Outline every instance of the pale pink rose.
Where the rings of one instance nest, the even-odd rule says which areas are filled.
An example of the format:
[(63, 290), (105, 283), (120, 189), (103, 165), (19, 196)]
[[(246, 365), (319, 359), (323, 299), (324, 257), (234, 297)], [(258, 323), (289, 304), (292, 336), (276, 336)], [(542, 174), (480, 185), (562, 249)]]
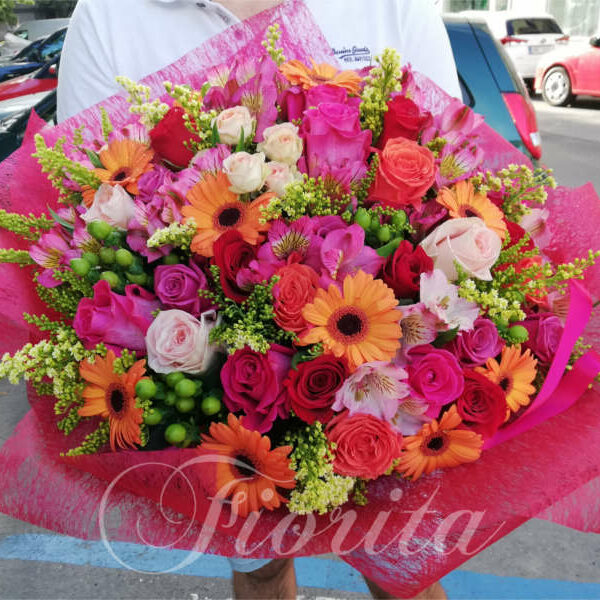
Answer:
[(129, 222), (135, 217), (135, 203), (125, 189), (118, 185), (112, 186), (108, 184), (102, 184), (96, 192), (91, 207), (80, 217), (87, 223), (98, 221), (104, 221), (114, 227), (126, 230)]
[(216, 324), (216, 311), (206, 311), (198, 319), (188, 313), (181, 310), (174, 309), (160, 312), (149, 327), (145, 338), (149, 368), (158, 373), (168, 373), (176, 371), (192, 374), (201, 374), (207, 371), (212, 364), (217, 352), (217, 348), (209, 343), (209, 334)]
[(421, 245), (428, 256), (434, 260), (434, 268), (439, 269), (444, 272), (449, 281), (455, 281), (458, 276), (455, 266), (455, 261), (469, 275), (489, 282), (492, 278), (490, 270), (498, 259), (502, 244), (500, 237), (479, 218), (475, 217), (450, 219), (439, 226), (422, 241)]
[(368, 414), (383, 420), (390, 421), (396, 414), (400, 400), (410, 394), (410, 390), (407, 380), (408, 374), (404, 369), (389, 363), (378, 361), (361, 365), (344, 383), (342, 387), (336, 392), (335, 401), (332, 407), (334, 411), (340, 412), (347, 408), (352, 416), (357, 413)]
[(285, 163), (291, 165), (295, 165), (301, 156), (303, 151), (303, 145), (302, 140), (298, 134), (298, 127), (288, 122), (269, 127), (264, 130), (263, 135), (264, 141), (258, 144), (257, 150), (263, 152), (269, 160)]
[(268, 172), (265, 160), (265, 155), (261, 152), (254, 154), (250, 154), (246, 152), (237, 152), (227, 157), (223, 162), (223, 169), (227, 176), (231, 184), (230, 190), (237, 194), (251, 193), (260, 189), (264, 186), (266, 177)]
[(250, 111), (245, 106), (237, 106), (223, 110), (212, 122), (213, 128), (215, 124), (222, 144), (235, 145), (240, 141), (242, 130), (244, 133), (244, 139), (248, 141), (252, 137), (255, 124), (255, 120), (251, 115)]
[(266, 164), (268, 172), (266, 179), (267, 190), (274, 193), (280, 197), (285, 193), (285, 189), (288, 184), (302, 179), (302, 176), (296, 168), (284, 163), (272, 161)]

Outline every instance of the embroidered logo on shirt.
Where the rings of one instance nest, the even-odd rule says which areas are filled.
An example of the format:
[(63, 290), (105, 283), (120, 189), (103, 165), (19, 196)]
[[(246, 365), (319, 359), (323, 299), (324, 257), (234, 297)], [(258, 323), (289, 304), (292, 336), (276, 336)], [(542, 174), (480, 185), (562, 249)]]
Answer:
[(361, 47), (355, 46), (350, 47), (332, 48), (335, 55), (341, 62), (348, 63), (365, 63), (370, 64), (372, 61), (372, 54), (370, 48), (366, 46)]

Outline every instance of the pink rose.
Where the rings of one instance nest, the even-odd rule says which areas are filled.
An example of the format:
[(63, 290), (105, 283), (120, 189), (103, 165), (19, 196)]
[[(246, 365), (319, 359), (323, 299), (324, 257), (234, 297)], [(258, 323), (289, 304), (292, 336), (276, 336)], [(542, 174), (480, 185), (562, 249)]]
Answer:
[(540, 313), (530, 315), (523, 321), (518, 324), (526, 328), (529, 334), (529, 339), (522, 345), (526, 349), (530, 349), (537, 359), (540, 365), (545, 366), (550, 366), (558, 348), (563, 332), (563, 327), (559, 317), (551, 313)]
[(267, 163), (267, 173), (266, 182), (267, 190), (274, 193), (280, 197), (285, 193), (285, 189), (288, 184), (303, 179), (296, 167), (291, 167), (287, 164), (273, 161)]
[(464, 379), (462, 370), (455, 356), (446, 350), (437, 349), (430, 345), (416, 346), (409, 351), (409, 364), (408, 369), (410, 385), (417, 395), (422, 398), (431, 406), (431, 416), (437, 417), (441, 407), (455, 400), (462, 394), (464, 387)]
[(202, 314), (199, 320), (186, 312), (174, 309), (160, 312), (148, 329), (146, 336), (146, 344), (148, 356), (148, 366), (157, 373), (168, 373), (176, 371), (193, 374), (202, 374), (210, 368), (218, 350), (209, 341), (209, 334), (216, 324), (216, 311), (208, 311)]
[(434, 261), (434, 268), (443, 271), (449, 281), (455, 281), (458, 276), (455, 266), (455, 260), (467, 274), (482, 280), (490, 281), (492, 277), (490, 270), (498, 259), (502, 246), (502, 242), (498, 234), (486, 226), (482, 219), (475, 217), (451, 219), (439, 226), (422, 241), (421, 245), (425, 251)]
[(287, 122), (267, 127), (263, 133), (263, 141), (257, 145), (257, 151), (264, 153), (269, 160), (275, 161), (291, 165), (295, 165), (302, 154), (303, 148), (302, 141), (298, 134), (298, 127), (291, 123)]
[(75, 331), (87, 349), (93, 349), (97, 344), (102, 343), (120, 355), (121, 351), (125, 348), (134, 351), (143, 356), (146, 352), (144, 337), (152, 321), (152, 312), (159, 308), (160, 304), (154, 295), (136, 285), (128, 285), (125, 289), (125, 297), (112, 291), (107, 281), (101, 280), (94, 285), (94, 298), (83, 298), (79, 303), (73, 324)]
[(284, 393), (283, 382), (291, 367), (291, 361), (294, 351), (288, 348), (273, 344), (265, 355), (245, 347), (229, 356), (221, 371), (221, 381), (225, 392), (224, 403), (231, 412), (244, 411), (244, 427), (264, 433), (270, 430), (277, 416), (284, 418), (288, 415), (285, 407), (286, 397)]
[(108, 184), (102, 184), (95, 193), (93, 202), (86, 212), (80, 216), (87, 223), (95, 221), (104, 221), (117, 228), (126, 230), (130, 221), (135, 217), (135, 204), (133, 200), (124, 188), (119, 185), (112, 186)]
[(493, 358), (500, 354), (503, 344), (499, 336), (498, 331), (494, 323), (489, 318), (479, 317), (474, 321), (472, 329), (463, 331), (446, 347), (452, 354), (456, 356), (463, 366), (470, 367), (474, 367), (484, 365), (489, 358)]

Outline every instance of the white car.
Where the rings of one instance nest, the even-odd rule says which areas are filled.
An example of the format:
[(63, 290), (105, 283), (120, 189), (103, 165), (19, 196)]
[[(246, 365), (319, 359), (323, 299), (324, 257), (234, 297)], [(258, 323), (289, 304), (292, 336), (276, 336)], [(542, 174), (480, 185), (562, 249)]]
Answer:
[(568, 43), (570, 37), (565, 35), (552, 15), (548, 14), (534, 14), (506, 11), (464, 11), (463, 14), (481, 17), (485, 19), (494, 37), (500, 41), (513, 61), (517, 71), (526, 82), (531, 85), (535, 76), (538, 62), (543, 55), (553, 50), (559, 45)]

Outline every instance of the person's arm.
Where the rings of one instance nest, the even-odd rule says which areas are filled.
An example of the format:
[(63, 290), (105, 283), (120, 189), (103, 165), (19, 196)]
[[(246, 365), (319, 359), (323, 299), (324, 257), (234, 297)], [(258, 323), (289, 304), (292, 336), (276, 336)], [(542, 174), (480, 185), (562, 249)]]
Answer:
[(399, 36), (403, 41), (402, 45), (404, 50), (403, 62), (410, 62), (414, 69), (426, 75), (451, 95), (457, 98), (462, 98), (456, 67), (447, 32), (439, 11), (431, 0), (409, 0), (404, 3), (404, 15), (400, 18), (399, 27)]
[(57, 95), (57, 119), (61, 122), (119, 91), (119, 87), (114, 78), (115, 70), (110, 49), (110, 33), (106, 20), (109, 10), (98, 10), (98, 0), (79, 0), (72, 17), (67, 33), (61, 57)]

